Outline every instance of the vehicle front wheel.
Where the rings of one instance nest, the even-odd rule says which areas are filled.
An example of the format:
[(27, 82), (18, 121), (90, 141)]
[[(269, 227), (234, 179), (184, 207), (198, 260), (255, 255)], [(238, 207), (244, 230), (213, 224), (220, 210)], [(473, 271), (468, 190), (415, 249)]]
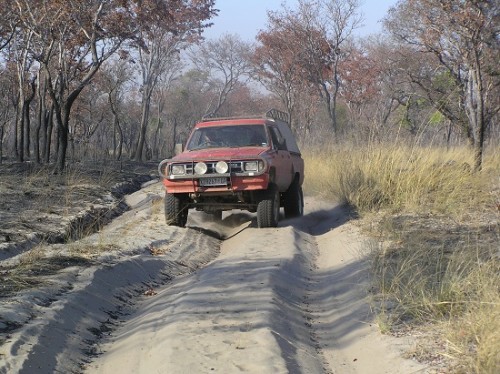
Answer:
[(259, 228), (274, 227), (278, 225), (279, 218), (280, 200), (280, 195), (278, 190), (276, 186), (271, 185), (266, 192), (265, 197), (258, 203), (257, 210), (257, 223)]
[(209, 212), (205, 212), (205, 214), (208, 218), (209, 220), (213, 221), (218, 222), (222, 221), (222, 210), (216, 210), (218, 211)]
[(187, 222), (188, 212), (187, 197), (183, 194), (173, 194), (165, 193), (165, 215), (166, 221), (168, 225), (175, 226), (184, 227)]
[(286, 218), (293, 218), (302, 216), (304, 207), (303, 192), (301, 187), (296, 180), (289, 188), (289, 189), (284, 195), (284, 209)]
[(222, 219), (223, 211), (221, 210), (214, 212), (213, 215), (214, 220), (218, 222), (223, 220)]

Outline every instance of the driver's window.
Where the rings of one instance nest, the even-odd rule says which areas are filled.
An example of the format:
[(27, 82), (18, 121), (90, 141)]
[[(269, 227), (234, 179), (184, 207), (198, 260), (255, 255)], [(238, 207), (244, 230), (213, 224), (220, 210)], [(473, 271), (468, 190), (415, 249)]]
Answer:
[(195, 130), (190, 140), (188, 146), (187, 144), (187, 149), (195, 148), (196, 147), (200, 145), (202, 135), (202, 131), (200, 130)]

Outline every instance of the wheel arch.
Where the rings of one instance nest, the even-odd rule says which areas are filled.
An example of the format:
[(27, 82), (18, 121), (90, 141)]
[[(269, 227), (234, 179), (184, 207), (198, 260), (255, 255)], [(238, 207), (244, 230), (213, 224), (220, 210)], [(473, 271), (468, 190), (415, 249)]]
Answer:
[(271, 166), (269, 170), (269, 184), (276, 184), (276, 171), (275, 166)]

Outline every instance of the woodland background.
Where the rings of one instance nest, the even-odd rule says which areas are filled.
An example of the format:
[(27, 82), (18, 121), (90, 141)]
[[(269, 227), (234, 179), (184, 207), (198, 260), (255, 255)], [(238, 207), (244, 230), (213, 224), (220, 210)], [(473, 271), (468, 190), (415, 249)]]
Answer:
[(155, 160), (173, 156), (176, 143), (183, 143), (191, 127), (204, 116), (227, 116), (262, 113), (271, 107), (282, 109), (290, 115), (292, 127), (303, 146), (319, 149), (322, 145), (348, 141), (358, 144), (393, 142), (396, 138), (425, 146), (438, 145), (454, 146), (466, 144), (474, 150), (474, 169), (481, 169), (484, 147), (497, 147), (500, 136), (499, 116), (500, 104), (500, 3), (495, 0), (402, 0), (388, 12), (382, 34), (361, 38), (353, 33), (362, 23), (359, 0), (299, 0), (295, 8), (286, 7), (268, 13), (267, 25), (252, 42), (243, 41), (239, 35), (228, 34), (214, 40), (203, 40), (203, 31), (217, 20), (216, 0), (71, 0), (2, 0), (0, 4), (0, 162), (13, 161), (52, 164), (56, 172), (62, 172), (66, 165), (77, 161), (114, 159)]

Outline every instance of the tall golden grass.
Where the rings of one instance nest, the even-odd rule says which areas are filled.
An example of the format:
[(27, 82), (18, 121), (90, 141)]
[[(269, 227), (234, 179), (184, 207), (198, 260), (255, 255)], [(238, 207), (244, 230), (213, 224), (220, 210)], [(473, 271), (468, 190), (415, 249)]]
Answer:
[(372, 268), (381, 321), (385, 324), (382, 328), (389, 329), (402, 321), (416, 326), (429, 323), (445, 327), (441, 332), (442, 346), (448, 348), (439, 354), (453, 359), (453, 373), (500, 373), (500, 235), (499, 231), (500, 175), (500, 151), (491, 149), (485, 152), (482, 172), (472, 172), (473, 154), (468, 148), (442, 148), (390, 144), (392, 145), (340, 146), (305, 152), (306, 169), (305, 192), (319, 194), (350, 205), (362, 215), (375, 211), (385, 213), (378, 227), (386, 244), (376, 249), (373, 254)]
[(401, 145), (371, 145), (364, 147), (356, 147), (343, 145), (324, 149), (305, 152), (306, 166), (306, 174), (305, 189), (309, 191), (319, 193), (355, 207), (361, 212), (388, 208), (393, 210), (416, 211), (429, 210), (444, 213), (457, 213), (494, 203), (491, 187), (493, 176), (497, 176), (496, 185), (500, 172), (500, 152), (491, 152), (485, 156), (482, 173), (470, 173), (474, 155), (466, 147), (449, 149)]

